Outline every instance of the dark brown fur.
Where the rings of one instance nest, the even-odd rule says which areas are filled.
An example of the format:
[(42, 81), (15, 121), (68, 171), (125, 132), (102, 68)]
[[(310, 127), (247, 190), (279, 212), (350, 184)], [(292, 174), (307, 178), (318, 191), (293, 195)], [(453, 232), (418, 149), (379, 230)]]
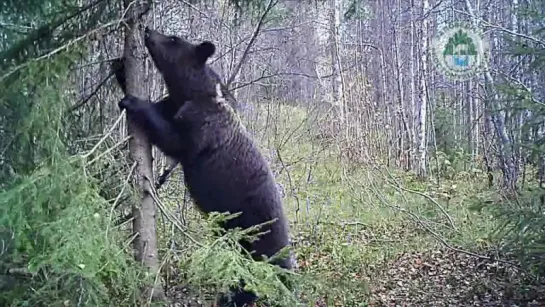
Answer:
[[(175, 159), (180, 148), (179, 144), (172, 141), (180, 138), (173, 124), (173, 117), (184, 102), (183, 100), (172, 101), (168, 95), (156, 103), (138, 104), (138, 112), (133, 112), (130, 116), (134, 118), (144, 130), (151, 143), (158, 147), (164, 153)], [(111, 68), (116, 78), (117, 83), (126, 95), (126, 83), (124, 58), (117, 58), (111, 61)], [(237, 108), (237, 102), (222, 83), (219, 75), (207, 65), (205, 68), (214, 81), (220, 84), (222, 93), (227, 99), (229, 103), (233, 108)], [(167, 178), (162, 178), (163, 181)]]
[[(215, 52), (215, 46), (207, 41), (196, 45), (174, 36), (166, 36), (154, 31), (146, 29), (146, 45), (158, 69), (163, 76), (173, 103), (182, 105), (169, 129), (165, 128), (167, 120), (147, 106), (147, 102), (128, 96), (120, 102), (120, 106), (127, 109), (128, 114), (150, 129), (149, 134), (155, 138), (154, 143), (163, 145), (168, 150), (167, 154), (172, 155), (181, 162), (187, 187), (197, 206), (204, 212), (242, 212), (240, 216), (227, 222), (224, 227), (228, 229), (237, 227), (246, 228), (272, 220), (277, 220), (271, 225), (266, 225), (262, 231), (270, 231), (252, 243), (241, 242), (246, 249), (253, 252), (255, 260), (261, 260), (263, 255), (271, 257), (283, 248), (289, 246), (288, 223), (283, 211), (282, 201), (273, 175), (266, 161), (232, 109), (222, 96), (217, 87), (218, 83), (206, 68), (206, 61)], [(257, 298), (252, 293), (238, 289), (231, 303), (224, 302), (225, 306), (242, 306), (253, 302)], [(293, 269), (294, 259), (290, 258), (277, 260), (275, 264), (287, 269)]]

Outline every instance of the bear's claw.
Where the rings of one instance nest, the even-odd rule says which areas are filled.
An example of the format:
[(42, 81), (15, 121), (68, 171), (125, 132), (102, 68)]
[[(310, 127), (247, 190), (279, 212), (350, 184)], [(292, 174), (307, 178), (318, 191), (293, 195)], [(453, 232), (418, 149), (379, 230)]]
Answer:
[(118, 105), (121, 110), (129, 108), (129, 106), (133, 105), (137, 100), (135, 97), (128, 95), (127, 94), (118, 104)]

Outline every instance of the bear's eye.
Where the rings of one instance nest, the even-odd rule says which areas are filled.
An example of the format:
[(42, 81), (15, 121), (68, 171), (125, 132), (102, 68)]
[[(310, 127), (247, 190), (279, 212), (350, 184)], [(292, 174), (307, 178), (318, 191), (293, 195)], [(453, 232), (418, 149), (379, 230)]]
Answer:
[(173, 36), (171, 37), (169, 37), (169, 42), (171, 43), (175, 43), (177, 38)]

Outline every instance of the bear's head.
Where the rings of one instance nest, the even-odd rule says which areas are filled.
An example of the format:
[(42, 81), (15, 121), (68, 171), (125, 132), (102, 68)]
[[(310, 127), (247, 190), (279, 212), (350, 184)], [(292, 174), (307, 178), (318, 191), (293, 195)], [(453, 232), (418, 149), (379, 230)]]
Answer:
[(193, 44), (177, 36), (167, 36), (156, 31), (146, 27), (145, 32), (145, 44), (157, 68), (162, 75), (169, 90), (169, 94), (176, 99), (183, 100), (197, 100), (200, 98), (216, 96), (216, 86), (217, 82), (207, 66), (206, 61), (215, 53), (215, 46), (212, 42), (205, 41), (199, 44)]

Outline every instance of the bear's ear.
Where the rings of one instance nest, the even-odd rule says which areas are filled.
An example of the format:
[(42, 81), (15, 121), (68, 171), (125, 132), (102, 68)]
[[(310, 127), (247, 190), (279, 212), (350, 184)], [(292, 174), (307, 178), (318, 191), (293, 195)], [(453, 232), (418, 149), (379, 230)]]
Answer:
[(195, 47), (195, 53), (197, 60), (200, 64), (204, 64), (206, 62), (208, 58), (214, 54), (215, 50), (215, 45), (212, 43), (208, 41), (204, 41)]

